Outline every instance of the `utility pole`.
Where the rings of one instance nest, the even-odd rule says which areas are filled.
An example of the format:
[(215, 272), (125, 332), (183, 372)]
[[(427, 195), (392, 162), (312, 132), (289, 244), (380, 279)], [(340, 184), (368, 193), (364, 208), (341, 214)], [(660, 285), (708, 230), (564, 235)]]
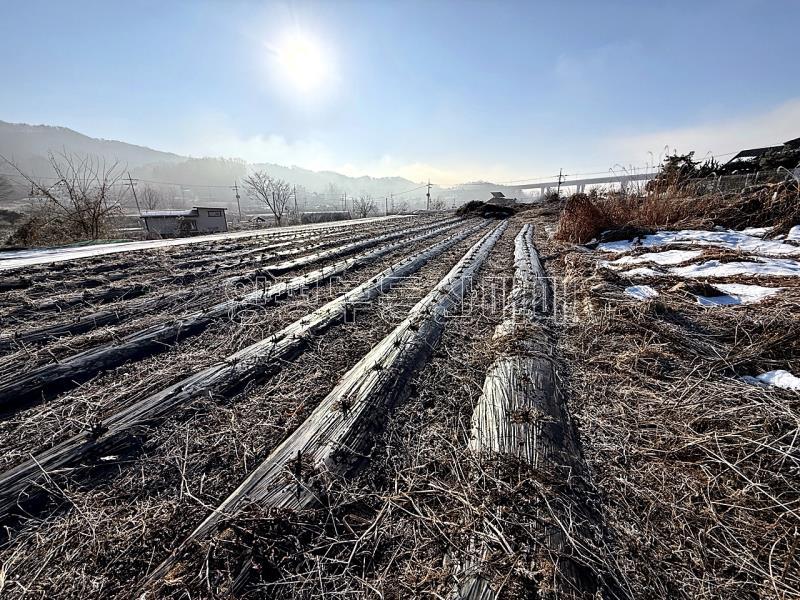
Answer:
[(562, 173), (563, 169), (564, 168), (560, 169), (558, 179), (557, 194), (560, 198), (560, 189), (562, 181)]
[(385, 216), (388, 216), (388, 196), (385, 196)]
[(128, 178), (129, 182), (128, 184), (132, 191), (136, 205), (139, 216), (141, 219), (141, 210), (139, 204), (138, 199), (135, 188), (135, 184), (131, 177), (130, 172), (128, 172)]
[(131, 177), (130, 172), (128, 172), (128, 184), (130, 187), (133, 194), (139, 216), (140, 224), (143, 231), (146, 229), (146, 224), (142, 216), (141, 211), (136, 192), (134, 180)]
[(240, 195), (238, 191), (238, 183), (239, 182), (235, 181), (234, 185), (231, 189), (235, 190), (235, 195), (237, 203), (239, 218), (239, 219), (240, 224), (242, 220), (242, 216), (240, 202)]
[(297, 201), (296, 188), (296, 184), (294, 187), (293, 185), (294, 206), (295, 218), (297, 218), (299, 222), (299, 216)]
[(393, 196), (395, 195), (392, 193), (390, 194), (392, 211), (393, 214), (395, 210), (394, 200)]
[(431, 184), (429, 179), (427, 186), (426, 201), (426, 210), (430, 210), (430, 192)]

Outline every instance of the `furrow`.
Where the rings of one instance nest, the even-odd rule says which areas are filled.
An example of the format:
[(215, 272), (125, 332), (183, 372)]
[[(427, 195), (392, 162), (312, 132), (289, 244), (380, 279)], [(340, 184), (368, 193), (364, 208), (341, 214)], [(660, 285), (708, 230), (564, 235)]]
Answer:
[[(481, 238), (431, 291), (411, 309), (406, 319), (349, 370), (302, 424), (204, 521), (192, 533), (184, 544), (206, 537), (222, 519), (233, 515), (251, 501), (263, 507), (298, 509), (308, 506), (324, 495), (324, 483), (331, 477), (352, 473), (362, 463), (374, 432), (378, 429), (388, 410), (408, 394), (408, 382), (414, 373), (425, 365), (443, 330), (447, 313), (459, 305), (472, 277), (476, 273), (507, 226), (504, 222)], [(152, 584), (166, 575), (176, 562), (180, 553), (180, 548), (151, 574), (149, 580)]]
[[(262, 380), (303, 351), (310, 339), (321, 334), (344, 317), (356, 305), (367, 302), (390, 289), (393, 283), (416, 272), (430, 260), (482, 228), (482, 223), (453, 235), (414, 255), (392, 265), (384, 271), (264, 340), (256, 343), (203, 370), (137, 402), (97, 424), (94, 430), (74, 436), (52, 448), (44, 451), (0, 476), (0, 517), (5, 516), (21, 502), (29, 502), (40, 490), (35, 483), (49, 472), (86, 465), (104, 453), (118, 452), (140, 443), (148, 430), (157, 425), (181, 406), (201, 395), (212, 397), (229, 395), (254, 380)], [(457, 223), (422, 234), (401, 243), (406, 244), (420, 242), (460, 225)], [(396, 248), (395, 244), (371, 252), (373, 259)]]
[[(128, 360), (136, 359), (164, 350), (181, 339), (200, 333), (212, 322), (218, 319), (234, 317), (239, 311), (255, 304), (263, 305), (331, 278), (349, 269), (368, 263), (411, 241), (407, 238), (399, 242), (390, 244), (284, 282), (278, 283), (238, 298), (228, 300), (173, 320), (163, 322), (127, 336), (120, 340), (100, 345), (63, 359), (56, 363), (47, 364), (0, 383), (0, 410), (7, 412), (28, 404), (44, 395), (49, 396), (69, 388), (99, 372), (115, 367)], [(423, 231), (423, 235), (435, 235), (459, 225), (459, 221), (432, 228), (428, 226), (379, 236), (367, 242), (359, 242), (357, 247), (351, 244), (345, 254), (352, 253), (364, 244), (368, 247)]]

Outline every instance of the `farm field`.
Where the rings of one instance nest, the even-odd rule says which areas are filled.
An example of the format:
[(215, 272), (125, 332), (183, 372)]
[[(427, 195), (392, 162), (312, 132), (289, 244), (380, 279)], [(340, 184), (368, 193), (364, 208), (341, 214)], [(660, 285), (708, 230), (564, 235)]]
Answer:
[(582, 246), (556, 240), (560, 203), (526, 209), (506, 220), (446, 216), (369, 221), (348, 226), (281, 229), (257, 238), (221, 239), (4, 270), (0, 370), (0, 520), (0, 587), (5, 597), (364, 597), (552, 598), (725, 597), (789, 597), (800, 588), (796, 550), (797, 398), (800, 247), (793, 239), (768, 239), (768, 229), (667, 232)]
[(117, 2), (6, 2), (0, 12), (0, 47), (5, 58), (0, 98), (0, 600), (800, 600), (800, 88), (788, 65), (797, 52), (798, 1), (631, 3), (283, 1)]

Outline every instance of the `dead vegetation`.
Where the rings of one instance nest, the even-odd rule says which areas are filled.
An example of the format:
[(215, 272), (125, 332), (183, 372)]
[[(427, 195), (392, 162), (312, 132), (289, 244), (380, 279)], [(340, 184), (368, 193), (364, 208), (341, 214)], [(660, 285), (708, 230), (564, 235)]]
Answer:
[(456, 216), (473, 217), (479, 216), (484, 218), (503, 219), (509, 218), (515, 214), (515, 209), (511, 207), (503, 206), (476, 200), (465, 203), (456, 210)]
[(601, 234), (608, 232), (617, 239), (624, 239), (632, 234), (651, 231), (655, 229), (710, 229), (716, 226), (737, 229), (745, 227), (771, 227), (771, 235), (785, 234), (790, 227), (800, 222), (800, 183), (791, 177), (781, 182), (757, 186), (736, 194), (718, 192), (697, 196), (684, 194), (672, 188), (667, 192), (652, 191), (644, 195), (621, 193), (601, 193), (594, 190), (588, 194), (576, 194), (567, 199), (556, 232), (557, 239), (577, 243), (585, 243), (601, 239)]
[(48, 158), (49, 168), (55, 174), (53, 178), (43, 179), (23, 172), (1, 155), (0, 158), (18, 172), (30, 186), (33, 203), (30, 214), (18, 227), (7, 241), (8, 245), (29, 246), (50, 245), (108, 237), (113, 229), (114, 218), (122, 215), (122, 204), (129, 191), (121, 183), (125, 168), (118, 163), (108, 163), (95, 156), (64, 153), (59, 154), (49, 153)]
[[(51, 470), (35, 484), (40, 500), (6, 521), (0, 552), (0, 590), (10, 597), (343, 598), (678, 598), (793, 598), (800, 593), (798, 394), (748, 384), (739, 377), (777, 367), (800, 372), (800, 288), (783, 280), (766, 279), (784, 290), (762, 304), (712, 311), (697, 305), (696, 294), (714, 295), (713, 283), (663, 276), (658, 299), (636, 303), (623, 294), (632, 277), (598, 265), (598, 255), (547, 236), (556, 219), (553, 203), (511, 218), (456, 311), (448, 312), (440, 342), (429, 349), (430, 363), (392, 390), (401, 372), (381, 363), (373, 363), (354, 394), (341, 394), (317, 423), (340, 423), (359, 433), (339, 444), (314, 446), (324, 460), (312, 462), (306, 446), (286, 457), (268, 482), (286, 501), (274, 507), (259, 493), (235, 492), (320, 411), (349, 372), (386, 339), (488, 228), (472, 233), (373, 300), (352, 307), (354, 317), (304, 341), (304, 351), (295, 357), (276, 356), (274, 368), (234, 389), (195, 394), (161, 422), (137, 425), (124, 446), (107, 448), (67, 470)], [(75, 431), (101, 440), (108, 415), (179, 382), (293, 323), (311, 327), (314, 310), (361, 284), (378, 286), (374, 278), (393, 264), (476, 225), (462, 224), (341, 276), (327, 288), (316, 288), (241, 320), (221, 320), (162, 354), (129, 363), (4, 421), (0, 434), (12, 450), (3, 465), (12, 466)], [(543, 365), (571, 417), (558, 416), (533, 382), (524, 382), (532, 403), (508, 413), (514, 428), (540, 423), (539, 434), (557, 439), (571, 422), (570, 460), (525, 461), (523, 453), (475, 452), (475, 409), (498, 357), (520, 355)], [(514, 281), (514, 238), (531, 221), (545, 274), (553, 278), (557, 311), (530, 303), (537, 320), (521, 324), (508, 339), (493, 339)], [(763, 189), (764, 225), (785, 227), (796, 215), (782, 188)], [(620, 237), (680, 215), (651, 208), (650, 221), (625, 222)], [(383, 390), (365, 410), (353, 400), (377, 380)], [(702, 256), (730, 260), (741, 257), (731, 251), (708, 247)], [(209, 517), (213, 525), (196, 538), (192, 532)], [(238, 498), (235, 510), (221, 510), (232, 495)], [(243, 248), (231, 247), (220, 252), (220, 261)], [(622, 219), (624, 205), (608, 210)], [(604, 201), (590, 198), (589, 213)]]
[[(754, 386), (739, 377), (775, 369), (800, 370), (799, 325), (800, 289), (793, 280), (759, 280), (759, 284), (781, 285), (782, 293), (760, 304), (716, 310), (699, 307), (695, 294), (720, 295), (707, 281), (658, 280), (659, 297), (644, 303), (623, 296), (624, 287), (633, 283), (623, 275), (597, 268), (597, 256), (569, 252), (549, 265), (565, 280), (573, 317), (567, 321), (559, 345), (568, 367), (565, 377), (571, 390), (573, 413), (579, 422), (584, 452), (604, 508), (610, 543), (628, 587), (636, 598), (794, 598), (800, 594), (800, 513), (799, 479), (800, 397), (796, 392)], [(787, 184), (741, 196), (725, 204), (706, 206), (707, 213), (688, 208), (680, 225), (708, 224), (785, 226), (786, 220), (797, 219), (796, 207), (790, 206), (796, 190)], [(738, 214), (738, 210), (756, 200), (766, 207), (764, 214)], [(664, 224), (633, 213), (634, 224), (650, 226)], [(726, 278), (726, 282), (752, 283), (745, 278)], [(555, 251), (564, 246), (540, 239)]]
[[(140, 580), (152, 565), (152, 552), (164, 559), (166, 550), (158, 550), (165, 539), (179, 540), (205, 511), (229, 493), (253, 465), (254, 456), (269, 449), (303, 420), (314, 403), (314, 389), (322, 395), (341, 372), (375, 342), (374, 336), (402, 318), (416, 301), (464, 249), (464, 243), (400, 287), (375, 307), (356, 307), (356, 321), (324, 337), (336, 342), (322, 357), (313, 352), (290, 367), (290, 374), (276, 376), (275, 383), (249, 389), (229, 402), (220, 398), (198, 398), (175, 417), (174, 445), (164, 437), (173, 427), (170, 423), (156, 430), (157, 434), (132, 453), (111, 453), (109, 461), (100, 460), (90, 477), (46, 480), (42, 483), (51, 496), (42, 513), (52, 512), (54, 517), (43, 524), (33, 519), (6, 531), (14, 538), (4, 546), (3, 561), (7, 574), (4, 588), (18, 596), (22, 590), (51, 595), (56, 588), (65, 596), (83, 597), (92, 590), (126, 597), (132, 581)], [(175, 378), (181, 375), (181, 365), (195, 369), (196, 357), (207, 362), (217, 352), (230, 352), (214, 344), (237, 342), (254, 335), (269, 335), (269, 330), (220, 323), (218, 331), (213, 328), (187, 344), (183, 355), (173, 355), (166, 361), (148, 361), (149, 374)], [(125, 369), (128, 382), (120, 381), (111, 404), (95, 406), (109, 384), (119, 380), (120, 373), (82, 391), (86, 408), (95, 413), (153, 389), (154, 380), (140, 377), (148, 371)], [(355, 285), (368, 274), (353, 272), (333, 290), (320, 288), (314, 292), (324, 295)], [(310, 299), (297, 298), (291, 304), (297, 319), (309, 310)], [(75, 543), (55, 547), (46, 540), (63, 535)], [(434, 243), (423, 242), (397, 250), (401, 255)], [(68, 403), (62, 407), (72, 413), (72, 420), (87, 422)], [(28, 577), (35, 561), (51, 566)], [(114, 556), (127, 547), (125, 564), (116, 563)], [(79, 533), (89, 523), (93, 534), (84, 538)], [(143, 538), (136, 533), (139, 524), (147, 527)], [(163, 489), (164, 500), (154, 501)], [(288, 405), (274, 395), (286, 396)], [(84, 572), (92, 573), (91, 577), (75, 576)], [(173, 470), (173, 459), (178, 462), (179, 470)], [(239, 436), (263, 441), (249, 442)], [(183, 516), (175, 517), (175, 510), (182, 511)], [(172, 499), (180, 490), (179, 501)], [(130, 382), (140, 389), (129, 389)]]

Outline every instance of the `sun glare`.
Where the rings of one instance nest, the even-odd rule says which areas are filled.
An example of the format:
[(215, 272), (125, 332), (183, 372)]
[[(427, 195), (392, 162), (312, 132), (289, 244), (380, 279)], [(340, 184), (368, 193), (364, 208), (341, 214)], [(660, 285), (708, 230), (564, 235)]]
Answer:
[(317, 41), (308, 35), (297, 33), (292, 33), (284, 37), (277, 46), (274, 51), (283, 76), (295, 88), (299, 91), (306, 92), (312, 91), (320, 87), (331, 76), (331, 69), (329, 60), (325, 52)]

